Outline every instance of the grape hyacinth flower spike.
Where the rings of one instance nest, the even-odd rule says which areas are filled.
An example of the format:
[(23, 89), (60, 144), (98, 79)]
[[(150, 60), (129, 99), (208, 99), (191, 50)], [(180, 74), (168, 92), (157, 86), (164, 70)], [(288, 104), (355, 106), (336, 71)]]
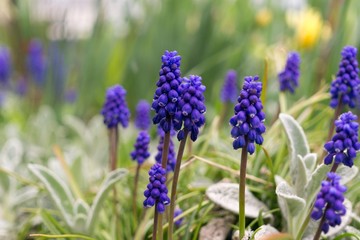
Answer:
[[(107, 89), (105, 101), (101, 113), (104, 118), (104, 124), (107, 126), (109, 134), (109, 146), (110, 170), (113, 171), (117, 168), (117, 149), (119, 138), (119, 134), (118, 125), (121, 124), (124, 128), (128, 126), (130, 116), (130, 112), (127, 106), (126, 98), (126, 91), (121, 85), (115, 85)], [(113, 191), (114, 197), (113, 201), (113, 205), (115, 216), (115, 225), (118, 226), (119, 224), (119, 220), (118, 218), (119, 214), (117, 211), (117, 202), (118, 202), (116, 189), (114, 186)]]
[(7, 84), (11, 74), (11, 59), (9, 49), (0, 45), (0, 84), (5, 85)]
[(339, 105), (347, 105), (351, 108), (354, 108), (356, 104), (357, 90), (360, 86), (359, 71), (358, 62), (356, 57), (357, 53), (357, 49), (351, 46), (347, 46), (343, 48), (341, 53), (342, 57), (336, 77), (331, 84), (330, 91), (331, 97), (330, 106), (333, 108), (342, 107)]
[[(336, 78), (332, 81), (330, 89), (330, 93), (331, 97), (330, 106), (335, 109), (334, 113), (334, 117), (330, 124), (328, 135), (326, 142), (330, 141), (334, 131), (335, 126), (334, 123), (341, 113), (345, 105), (347, 105), (351, 108), (354, 108), (359, 98), (360, 83), (358, 62), (356, 57), (357, 53), (357, 48), (350, 46), (345, 46), (341, 52), (342, 58), (339, 64), (339, 69), (337, 73)], [(319, 160), (320, 161), (325, 157), (326, 153), (324, 150), (322, 156)]]
[(238, 92), (237, 75), (236, 71), (232, 70), (229, 70), (226, 75), (223, 86), (221, 90), (220, 98), (223, 103), (234, 103), (236, 100), (238, 96)]
[(171, 202), (167, 195), (168, 192), (166, 184), (166, 177), (165, 179), (166, 172), (164, 168), (162, 168), (160, 164), (156, 163), (150, 168), (149, 173), (149, 184), (147, 185), (147, 189), (144, 192), (145, 200), (143, 203), (144, 207), (148, 208), (154, 206), (155, 204), (156, 208), (156, 212), (163, 213), (165, 210), (165, 205), (167, 205)]
[(240, 93), (238, 100), (238, 102), (235, 106), (234, 110), (235, 114), (230, 120), (230, 125), (232, 126), (231, 135), (235, 139), (233, 142), (233, 148), (235, 149), (244, 148), (246, 145), (246, 150), (251, 154), (253, 154), (255, 150), (255, 143), (260, 145), (263, 143), (263, 139), (262, 135), (266, 129), (264, 123), (265, 117), (265, 113), (262, 111), (263, 107), (260, 97), (262, 89), (262, 83), (258, 81), (260, 77), (256, 76), (254, 77), (245, 77), (244, 82), (243, 88)]
[(150, 137), (147, 131), (141, 131), (138, 136), (136, 142), (134, 146), (135, 150), (130, 153), (132, 159), (137, 161), (138, 165), (142, 165), (146, 159), (150, 156), (149, 149), (148, 151), (150, 141)]
[(358, 135), (359, 125), (357, 121), (357, 116), (350, 111), (340, 115), (338, 120), (335, 120), (336, 132), (332, 139), (325, 144), (324, 147), (328, 154), (327, 155), (324, 160), (324, 163), (328, 165), (334, 162), (335, 170), (337, 166), (341, 163), (349, 167), (353, 167), (353, 162), (356, 157), (357, 153), (360, 149), (360, 144), (358, 141)]
[[(178, 109), (179, 95), (179, 87), (182, 81), (180, 68), (181, 62), (181, 56), (178, 55), (177, 51), (168, 51), (166, 50), (162, 56), (162, 65), (159, 74), (159, 78), (156, 84), (157, 88), (155, 92), (153, 101), (152, 108), (156, 113), (153, 119), (153, 123), (158, 125), (165, 133), (161, 162), (161, 166), (163, 169), (167, 169), (167, 163), (169, 151), (170, 139), (170, 132), (172, 128), (175, 113)], [(155, 211), (153, 234), (153, 239), (156, 239), (157, 233), (162, 237), (163, 233), (162, 222), (162, 214), (158, 215), (158, 211)], [(157, 230), (157, 222), (159, 222), (159, 227)]]
[(141, 100), (137, 105), (136, 110), (135, 127), (141, 130), (148, 130), (151, 124), (150, 112), (151, 108), (150, 104), (145, 100)]
[(152, 106), (156, 113), (155, 117), (153, 119), (153, 124), (159, 124), (165, 133), (169, 132), (171, 128), (171, 122), (175, 113), (177, 109), (179, 97), (179, 87), (182, 81), (181, 76), (180, 66), (181, 62), (181, 58), (176, 51), (168, 52), (170, 51), (166, 51), (162, 57), (162, 65), (161, 69), (159, 73), (159, 79), (157, 83), (157, 88), (155, 92), (153, 101)]
[(125, 128), (127, 127), (129, 122), (130, 114), (125, 97), (126, 97), (126, 91), (121, 85), (116, 85), (109, 88), (106, 93), (106, 99), (101, 112), (104, 117), (104, 122), (106, 126), (110, 129), (116, 127), (120, 124)]
[(301, 60), (300, 59), (300, 55), (296, 52), (290, 52), (288, 55), (286, 63), (285, 68), (278, 76), (280, 85), (280, 91), (289, 91), (292, 93), (294, 93), (299, 84), (300, 68), (300, 64)]
[(27, 59), (27, 68), (30, 76), (37, 86), (43, 86), (45, 81), (46, 73), (46, 61), (44, 55), (43, 47), (41, 41), (36, 39), (34, 39), (29, 43)]
[(236, 71), (232, 70), (229, 70), (226, 75), (224, 81), (220, 94), (220, 100), (221, 100), (223, 104), (222, 108), (218, 122), (217, 127), (220, 130), (225, 118), (226, 118), (231, 107), (231, 104), (235, 102), (237, 98), (239, 91), (238, 85), (237, 82), (238, 80)]
[(180, 144), (177, 156), (172, 185), (171, 198), (170, 211), (169, 216), (173, 216), (169, 218), (169, 222), (168, 239), (172, 240), (173, 224), (174, 219), (173, 219), (175, 207), (176, 194), (177, 188), (177, 184), (179, 176), (181, 161), (184, 152), (186, 141), (188, 133), (190, 133), (190, 139), (195, 142), (199, 133), (199, 128), (205, 124), (205, 119), (204, 115), (206, 111), (206, 108), (204, 102), (205, 99), (203, 94), (206, 89), (206, 87), (202, 84), (202, 80), (200, 76), (192, 75), (188, 78), (184, 78), (182, 83), (179, 88), (180, 92), (179, 111), (177, 111), (175, 115), (174, 128), (175, 130), (179, 130), (177, 137), (180, 142)]
[(316, 220), (320, 220), (320, 224), (317, 232), (314, 239), (319, 239), (322, 232), (326, 233), (329, 231), (329, 227), (334, 227), (341, 224), (341, 216), (344, 216), (346, 212), (346, 209), (343, 203), (345, 198), (344, 199), (344, 194), (346, 191), (346, 187), (340, 184), (340, 176), (333, 172), (328, 172), (328, 181), (323, 181), (321, 185), (321, 189), (317, 196), (311, 216), (312, 219)]
[(101, 113), (104, 118), (104, 123), (109, 130), (110, 150), (109, 154), (110, 158), (111, 171), (116, 169), (117, 157), (118, 135), (118, 125), (121, 124), (125, 129), (128, 125), (130, 116), (130, 112), (127, 106), (126, 98), (126, 91), (123, 87), (119, 85), (115, 85), (107, 89), (105, 102), (102, 109)]
[(239, 229), (240, 239), (244, 238), (245, 232), (245, 186), (246, 176), (247, 152), (251, 154), (255, 153), (255, 143), (260, 145), (263, 143), (263, 139), (262, 135), (266, 129), (264, 123), (265, 119), (265, 115), (262, 110), (263, 106), (260, 98), (262, 90), (262, 83), (258, 81), (259, 77), (257, 76), (253, 77), (249, 76), (244, 78), (243, 88), (240, 93), (240, 95), (234, 109), (235, 115), (230, 120), (230, 125), (232, 126), (231, 135), (235, 139), (233, 142), (233, 148), (236, 149), (242, 148), (240, 172), (239, 195)]

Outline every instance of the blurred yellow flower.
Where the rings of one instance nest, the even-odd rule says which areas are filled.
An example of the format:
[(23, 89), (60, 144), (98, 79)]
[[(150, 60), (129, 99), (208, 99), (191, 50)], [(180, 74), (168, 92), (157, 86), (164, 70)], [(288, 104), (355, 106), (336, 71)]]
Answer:
[(255, 19), (257, 24), (264, 27), (270, 23), (272, 19), (272, 12), (267, 9), (264, 8), (257, 12)]
[(298, 12), (287, 12), (287, 23), (295, 29), (295, 40), (297, 44), (300, 48), (311, 48), (317, 43), (319, 39), (324, 33), (326, 35), (325, 39), (329, 37), (329, 28), (324, 22), (319, 12), (312, 8), (308, 8)]

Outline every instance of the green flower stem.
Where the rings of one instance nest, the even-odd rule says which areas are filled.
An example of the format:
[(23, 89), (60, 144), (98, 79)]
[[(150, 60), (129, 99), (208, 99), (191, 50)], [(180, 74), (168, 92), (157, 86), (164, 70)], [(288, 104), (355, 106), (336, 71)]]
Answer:
[(184, 138), (180, 143), (179, 149), (177, 155), (176, 163), (174, 171), (172, 186), (171, 193), (170, 207), (169, 220), (168, 239), (168, 240), (172, 240), (173, 238), (173, 233), (174, 217), (174, 213), (176, 200), (176, 196), (177, 186), (180, 170), (181, 162), (183, 155), (185, 147), (188, 134), (188, 130), (184, 130)]
[(134, 181), (134, 188), (133, 205), (133, 215), (135, 220), (136, 226), (137, 224), (137, 194), (138, 188), (139, 174), (141, 165), (139, 164), (137, 164), (137, 165)]
[(109, 129), (109, 150), (110, 166), (110, 170), (112, 171), (116, 169), (117, 165), (117, 154), (118, 138), (119, 133), (117, 125), (116, 127)]
[[(117, 150), (119, 139), (119, 133), (118, 126), (114, 127), (109, 129), (109, 149), (110, 167), (110, 171), (114, 171), (117, 167)], [(121, 227), (119, 219), (120, 215), (118, 211), (117, 210), (117, 203), (118, 203), (116, 187), (114, 185), (113, 190), (113, 209), (115, 216), (115, 225), (117, 230), (116, 233), (117, 237), (120, 237), (120, 231)]]
[(153, 227), (152, 240), (156, 240), (157, 238), (158, 218), (159, 215), (155, 204), (154, 213), (154, 222)]
[(239, 239), (243, 238), (245, 234), (245, 190), (246, 176), (247, 156), (248, 156), (247, 152), (248, 140), (246, 136), (245, 138), (245, 145), (242, 149), (241, 158), (240, 175), (239, 190)]
[[(161, 165), (166, 171), (168, 158), (170, 139), (170, 131), (165, 133), (163, 149), (162, 156)], [(159, 214), (158, 219), (158, 235), (160, 240), (164, 239), (163, 238), (163, 228), (162, 224), (163, 214)], [(154, 217), (154, 225), (156, 220)], [(156, 209), (155, 210), (156, 212)]]
[(29, 237), (39, 238), (43, 239), (44, 238), (48, 239), (67, 238), (86, 239), (84, 240), (95, 240), (94, 238), (83, 235), (75, 234), (61, 234), (57, 235), (45, 234), (30, 234)]

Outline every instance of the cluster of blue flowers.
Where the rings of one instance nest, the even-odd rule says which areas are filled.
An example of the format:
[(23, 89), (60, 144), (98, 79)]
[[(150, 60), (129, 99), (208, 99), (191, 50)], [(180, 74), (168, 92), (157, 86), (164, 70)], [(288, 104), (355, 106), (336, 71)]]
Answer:
[(332, 82), (330, 90), (331, 97), (330, 106), (333, 108), (337, 107), (340, 102), (345, 105), (347, 105), (351, 108), (355, 107), (358, 96), (358, 91), (360, 86), (359, 71), (358, 62), (356, 57), (357, 53), (357, 49), (351, 46), (347, 46), (343, 48), (341, 53), (342, 57), (341, 61), (339, 65), (339, 69), (335, 80)]
[(0, 46), (0, 83), (3, 85), (7, 84), (11, 74), (11, 59), (9, 50), (6, 47)]
[(345, 215), (346, 209), (343, 203), (344, 199), (344, 192), (346, 192), (346, 187), (340, 184), (340, 176), (333, 172), (327, 174), (329, 181), (322, 181), (321, 189), (317, 196), (317, 198), (314, 205), (314, 209), (311, 215), (311, 219), (318, 220), (325, 216), (325, 222), (321, 227), (323, 232), (327, 233), (329, 229), (329, 226), (334, 227), (341, 224), (341, 216)]
[(243, 88), (240, 93), (238, 100), (238, 104), (236, 104), (234, 109), (235, 115), (230, 119), (230, 123), (232, 127), (231, 136), (236, 139), (233, 141), (233, 145), (234, 149), (243, 148), (247, 143), (247, 151), (251, 154), (253, 154), (255, 150), (254, 142), (260, 145), (263, 143), (263, 139), (262, 135), (266, 129), (264, 123), (265, 118), (265, 114), (262, 110), (263, 106), (260, 98), (262, 90), (262, 83), (258, 81), (259, 77), (257, 76), (253, 77), (249, 76), (244, 78)]
[(180, 66), (181, 62), (181, 58), (176, 51), (168, 52), (170, 51), (166, 51), (162, 57), (162, 65), (161, 69), (159, 73), (160, 77), (157, 83), (157, 88), (154, 95), (154, 99), (152, 104), (152, 108), (156, 111), (156, 115), (153, 119), (153, 124), (159, 124), (164, 131), (165, 132), (169, 132), (171, 128), (171, 122), (176, 111), (178, 107), (179, 93), (179, 87), (182, 81), (181, 76)]
[(109, 88), (106, 93), (106, 99), (102, 109), (101, 113), (104, 117), (104, 122), (109, 129), (116, 127), (120, 124), (124, 127), (127, 127), (129, 122), (130, 114), (125, 98), (126, 96), (126, 90), (119, 85), (116, 85)]
[(156, 205), (156, 209), (159, 213), (163, 213), (165, 210), (165, 205), (167, 205), (170, 203), (170, 199), (167, 195), (168, 191), (166, 185), (166, 172), (164, 168), (162, 168), (160, 164), (156, 163), (157, 164), (153, 165), (149, 172), (149, 179), (150, 183), (147, 185), (147, 189), (144, 191), (144, 195), (146, 198), (144, 202), (143, 203), (144, 207), (151, 207), (155, 205)]
[[(192, 141), (196, 141), (197, 137), (199, 133), (199, 128), (204, 125), (205, 121), (204, 113), (206, 112), (206, 108), (204, 102), (204, 97), (203, 93), (206, 88), (201, 82), (201, 77), (192, 74), (189, 78), (184, 78), (182, 83), (180, 86), (179, 91), (181, 95), (178, 105), (179, 109), (175, 114), (174, 125), (174, 129), (179, 131), (177, 137), (180, 142), (185, 136), (184, 132), (187, 131), (190, 133), (190, 137)], [(180, 128), (184, 125), (183, 129)]]
[(147, 131), (141, 131), (138, 136), (136, 142), (134, 146), (135, 150), (131, 152), (131, 157), (132, 159), (137, 161), (139, 165), (143, 164), (143, 163), (150, 155), (148, 148), (149, 148), (150, 141), (150, 137)]
[[(30, 43), (28, 49), (27, 64), (27, 68), (29, 73), (31, 77), (38, 86), (42, 86), (44, 84), (46, 75), (46, 65), (44, 53), (42, 43), (38, 40), (33, 39)], [(57, 65), (54, 66), (58, 67)]]
[(150, 104), (145, 100), (140, 100), (136, 108), (136, 112), (135, 125), (138, 129), (142, 130), (146, 130), (150, 127), (151, 123), (150, 116)]
[(324, 161), (325, 164), (331, 164), (335, 159), (335, 163), (342, 163), (349, 167), (353, 167), (353, 161), (355, 158), (358, 150), (360, 150), (360, 144), (358, 141), (358, 133), (359, 125), (356, 121), (358, 117), (349, 111), (340, 115), (338, 120), (335, 121), (336, 130), (336, 134), (333, 136), (332, 140), (325, 144), (324, 147), (328, 154), (325, 158)]
[(229, 70), (226, 75), (223, 86), (221, 90), (220, 98), (222, 102), (226, 103), (227, 102), (234, 103), (236, 100), (238, 96), (238, 92), (237, 75), (236, 71), (232, 70)]
[(285, 68), (278, 76), (280, 84), (280, 91), (285, 91), (287, 90), (293, 93), (295, 92), (295, 88), (298, 87), (299, 83), (300, 69), (300, 55), (296, 52), (290, 52), (288, 55), (286, 63)]

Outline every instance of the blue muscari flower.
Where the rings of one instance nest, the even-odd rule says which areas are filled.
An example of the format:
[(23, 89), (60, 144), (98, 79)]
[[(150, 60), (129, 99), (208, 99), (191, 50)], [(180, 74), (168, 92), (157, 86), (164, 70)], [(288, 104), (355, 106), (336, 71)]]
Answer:
[(166, 205), (170, 204), (170, 200), (168, 196), (167, 195), (168, 192), (166, 184), (166, 173), (165, 169), (161, 167), (161, 164), (157, 163), (154, 164), (149, 171), (149, 185), (148, 183), (147, 188), (144, 192), (145, 200), (142, 205), (147, 208), (151, 207), (155, 205), (156, 205), (156, 209), (159, 213), (163, 213), (165, 210), (165, 205)]
[(142, 130), (146, 130), (149, 129), (151, 123), (150, 110), (150, 104), (145, 100), (140, 100), (136, 108), (136, 112), (135, 125), (138, 129)]
[[(184, 78), (182, 83), (179, 88), (181, 96), (178, 105), (178, 110), (175, 115), (174, 125), (174, 129), (179, 130), (177, 137), (180, 142), (184, 137), (184, 131), (186, 130), (190, 133), (190, 137), (192, 141), (196, 141), (197, 137), (199, 133), (199, 128), (205, 123), (205, 119), (204, 115), (206, 111), (206, 108), (204, 102), (205, 99), (203, 93), (206, 88), (201, 82), (201, 77), (192, 74), (189, 78)], [(183, 130), (181, 128), (183, 124)]]
[(181, 63), (181, 56), (177, 55), (177, 51), (168, 52), (170, 51), (166, 51), (162, 57), (162, 66), (159, 73), (159, 79), (157, 83), (157, 88), (155, 92), (152, 107), (156, 111), (156, 115), (153, 119), (153, 124), (160, 124), (161, 128), (166, 132), (169, 132), (171, 128), (171, 122), (176, 111), (178, 107), (179, 93), (179, 86), (182, 80), (181, 77), (180, 65)]
[(104, 122), (108, 128), (116, 127), (120, 123), (123, 127), (127, 127), (129, 120), (130, 116), (130, 112), (127, 105), (125, 97), (126, 97), (126, 91), (123, 87), (119, 85), (115, 85), (107, 89), (106, 95), (106, 99), (102, 109), (101, 113), (104, 117)]
[(294, 93), (296, 86), (297, 88), (299, 84), (300, 68), (300, 55), (296, 52), (290, 52), (288, 55), (285, 68), (278, 76), (280, 84), (280, 91), (284, 91), (288, 90), (292, 93)]
[(330, 90), (331, 98), (330, 105), (332, 108), (336, 108), (340, 102), (341, 97), (341, 104), (347, 105), (351, 108), (354, 108), (356, 104), (357, 90), (360, 86), (359, 71), (358, 62), (356, 58), (357, 53), (357, 49), (351, 46), (347, 46), (343, 48), (341, 53), (342, 57), (341, 61), (339, 65), (339, 69), (335, 79), (331, 84)]
[(262, 110), (263, 106), (260, 98), (262, 90), (262, 83), (258, 82), (259, 78), (258, 76), (252, 77), (247, 75), (244, 79), (243, 89), (242, 89), (238, 98), (238, 102), (235, 106), (234, 110), (235, 114), (230, 120), (230, 125), (232, 126), (231, 135), (235, 139), (233, 142), (233, 148), (236, 149), (243, 148), (248, 141), (247, 150), (250, 154), (253, 154), (255, 150), (254, 142), (260, 145), (263, 143), (263, 139), (262, 135), (266, 129), (264, 124), (265, 118), (265, 114)]
[(135, 150), (130, 154), (132, 159), (137, 161), (139, 165), (143, 164), (143, 163), (150, 155), (149, 151), (150, 137), (147, 131), (141, 131), (138, 136), (136, 142), (134, 146)]
[(336, 132), (332, 139), (323, 146), (328, 153), (324, 160), (325, 165), (331, 164), (335, 159), (335, 163), (342, 163), (349, 167), (353, 167), (353, 161), (356, 157), (357, 152), (360, 148), (360, 144), (358, 141), (358, 133), (359, 125), (356, 121), (358, 117), (349, 111), (340, 115), (338, 120), (335, 120)]
[(4, 85), (6, 85), (10, 77), (11, 73), (11, 59), (9, 49), (0, 45), (0, 83)]
[[(167, 172), (169, 172), (174, 171), (176, 163), (176, 156), (174, 144), (171, 138), (170, 137), (169, 148), (168, 158), (167, 165)], [(161, 164), (162, 156), (164, 141), (164, 133), (161, 128), (160, 133), (160, 139), (159, 144), (157, 148), (158, 151), (155, 157), (155, 159), (157, 163)], [(170, 133), (174, 133), (173, 129), (172, 131), (171, 129)]]
[(27, 62), (27, 69), (31, 77), (38, 86), (42, 86), (44, 84), (46, 75), (46, 61), (44, 55), (43, 47), (41, 41), (36, 39), (35, 39), (30, 42), (28, 49)]
[(225, 103), (228, 102), (234, 103), (236, 100), (238, 96), (238, 92), (237, 75), (236, 71), (233, 70), (229, 70), (227, 73), (225, 78), (224, 81), (223, 88), (222, 86), (220, 97), (221, 101)]
[[(178, 207), (177, 207), (174, 212), (174, 218), (175, 218), (184, 212)], [(175, 223), (174, 223), (176, 227), (180, 227), (183, 221), (183, 218), (178, 219), (180, 220), (175, 221)]]
[(341, 177), (337, 175), (337, 174), (333, 172), (329, 172), (327, 176), (328, 176), (328, 181), (322, 181), (320, 192), (318, 193), (317, 198), (315, 202), (313, 211), (311, 215), (311, 219), (317, 220), (321, 219), (325, 213), (325, 221), (322, 227), (322, 232), (327, 233), (329, 229), (329, 226), (334, 227), (341, 224), (341, 216), (344, 216), (346, 212), (346, 209), (343, 203), (344, 199), (344, 192), (346, 192), (346, 187), (340, 184)]

